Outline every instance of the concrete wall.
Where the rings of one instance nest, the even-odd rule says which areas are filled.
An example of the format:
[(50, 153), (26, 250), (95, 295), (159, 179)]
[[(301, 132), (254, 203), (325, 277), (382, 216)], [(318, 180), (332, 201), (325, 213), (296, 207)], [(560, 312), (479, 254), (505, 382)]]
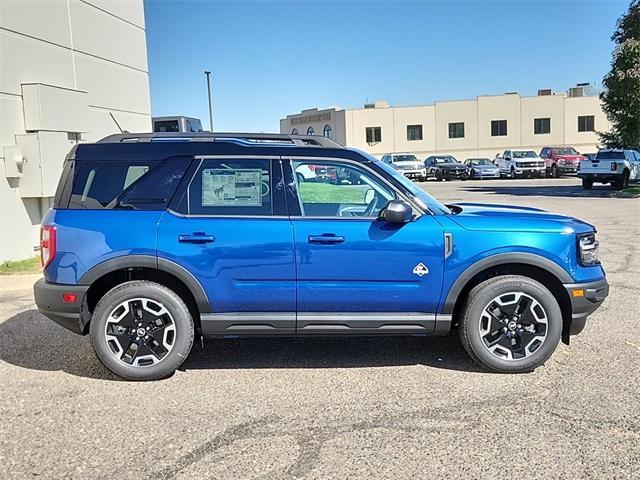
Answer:
[[(597, 131), (607, 131), (610, 125), (602, 111), (598, 97), (569, 97), (561, 95), (522, 97), (518, 93), (492, 96), (481, 96), (474, 100), (440, 101), (432, 105), (405, 107), (388, 107), (341, 110), (323, 110), (322, 112), (343, 112), (345, 116), (344, 144), (362, 149), (378, 157), (390, 152), (411, 152), (423, 157), (436, 153), (453, 155), (461, 160), (472, 157), (481, 156), (493, 158), (495, 154), (511, 147), (532, 149), (539, 152), (542, 147), (553, 145), (572, 145), (578, 150), (586, 153), (596, 151), (598, 143)], [(596, 132), (578, 132), (578, 119), (579, 115), (594, 115)], [(535, 118), (551, 118), (551, 130), (550, 134), (534, 134), (534, 122)], [(381, 142), (369, 145), (366, 141), (366, 127), (381, 127)], [(415, 141), (407, 140), (407, 125), (423, 125), (423, 139)], [(491, 123), (495, 120), (507, 120), (507, 136), (492, 136)], [(449, 138), (449, 123), (464, 122), (465, 138)], [(303, 119), (301, 114), (288, 115), (285, 123), (281, 123), (281, 128), (290, 126), (293, 118)], [(307, 125), (303, 122), (297, 126), (301, 133), (305, 133)]]
[[(150, 104), (143, 0), (11, 0), (0, 2), (0, 261), (30, 257), (35, 254), (41, 217), (51, 203), (51, 184), (55, 184), (65, 156), (80, 131), (82, 141), (93, 141), (118, 131), (108, 112), (113, 113), (123, 129), (131, 131), (150, 131)], [(55, 151), (47, 150), (47, 158), (42, 158), (30, 147), (34, 142), (55, 147)], [(46, 166), (47, 181), (29, 177), (36, 169), (25, 167)], [(24, 158), (23, 176), (15, 176), (15, 158)], [(73, 115), (69, 115), (65, 108), (73, 108)], [(42, 186), (39, 190), (25, 185)], [(42, 86), (30, 89), (27, 84)]]
[(313, 129), (315, 135), (323, 135), (324, 129), (327, 124), (331, 127), (331, 138), (342, 144), (346, 144), (346, 134), (345, 113), (343, 110), (331, 109), (320, 110), (316, 109), (303, 110), (300, 114), (289, 116), (280, 120), (280, 132), (286, 134), (290, 134), (294, 133), (294, 129), (301, 135), (305, 135), (310, 127)]

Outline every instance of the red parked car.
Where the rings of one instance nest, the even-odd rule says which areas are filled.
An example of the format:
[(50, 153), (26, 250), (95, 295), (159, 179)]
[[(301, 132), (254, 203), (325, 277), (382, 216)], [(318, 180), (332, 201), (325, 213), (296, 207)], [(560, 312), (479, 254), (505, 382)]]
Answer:
[(562, 147), (544, 147), (541, 151), (539, 156), (544, 160), (546, 169), (547, 176), (557, 178), (563, 174), (577, 174), (578, 166), (581, 161), (586, 159), (586, 157), (577, 152), (573, 147), (564, 146)]

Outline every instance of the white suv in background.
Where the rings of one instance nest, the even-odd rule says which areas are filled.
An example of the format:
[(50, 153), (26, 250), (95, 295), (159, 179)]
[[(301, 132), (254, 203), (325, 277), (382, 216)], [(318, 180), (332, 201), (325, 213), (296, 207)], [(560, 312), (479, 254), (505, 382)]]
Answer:
[(416, 155), (409, 153), (388, 153), (383, 156), (381, 161), (390, 165), (405, 176), (411, 179), (416, 179), (420, 181), (427, 181), (427, 174), (425, 164), (416, 157)]
[(590, 190), (595, 182), (606, 184), (610, 183), (614, 188), (623, 189), (627, 187), (630, 181), (640, 181), (640, 152), (633, 150), (602, 150), (598, 152), (594, 159), (580, 162), (577, 174), (582, 180), (583, 189)]
[(502, 175), (514, 178), (521, 176), (531, 176), (544, 177), (546, 170), (544, 160), (541, 159), (535, 151), (529, 150), (519, 150), (509, 149), (504, 151), (503, 155), (496, 158), (494, 163), (497, 165)]

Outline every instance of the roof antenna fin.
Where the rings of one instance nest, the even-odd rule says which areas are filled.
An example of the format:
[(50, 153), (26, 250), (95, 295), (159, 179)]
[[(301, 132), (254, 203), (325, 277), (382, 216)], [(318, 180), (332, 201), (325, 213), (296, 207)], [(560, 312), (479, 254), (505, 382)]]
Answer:
[(120, 130), (121, 134), (130, 133), (127, 131), (122, 129), (112, 112), (109, 112), (109, 114), (118, 128)]

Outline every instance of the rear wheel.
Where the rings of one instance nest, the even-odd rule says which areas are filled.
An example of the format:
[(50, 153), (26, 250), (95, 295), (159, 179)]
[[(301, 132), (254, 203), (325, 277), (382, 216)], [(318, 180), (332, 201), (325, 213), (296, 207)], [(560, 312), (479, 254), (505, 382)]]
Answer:
[(583, 180), (582, 178), (582, 185), (583, 189), (587, 190), (591, 190), (593, 186), (593, 180), (584, 178)]
[(619, 190), (621, 190), (627, 188), (629, 184), (629, 179), (630, 175), (628, 170), (625, 170), (623, 173), (621, 178), (615, 182), (614, 187)]
[(194, 336), (194, 325), (189, 310), (180, 297), (167, 287), (150, 281), (130, 281), (117, 286), (105, 294), (96, 307), (90, 325), (90, 338), (95, 351), (101, 362), (115, 374), (130, 380), (153, 380), (169, 376), (180, 366), (187, 357), (191, 349)]
[(548, 289), (538, 282), (528, 277), (516, 275), (508, 275), (491, 278), (474, 287), (469, 294), (459, 327), (459, 332), (462, 343), (471, 358), (484, 367), (497, 372), (506, 373), (517, 373), (531, 371), (544, 363), (554, 351), (561, 337), (562, 325), (562, 315), (557, 301)]

